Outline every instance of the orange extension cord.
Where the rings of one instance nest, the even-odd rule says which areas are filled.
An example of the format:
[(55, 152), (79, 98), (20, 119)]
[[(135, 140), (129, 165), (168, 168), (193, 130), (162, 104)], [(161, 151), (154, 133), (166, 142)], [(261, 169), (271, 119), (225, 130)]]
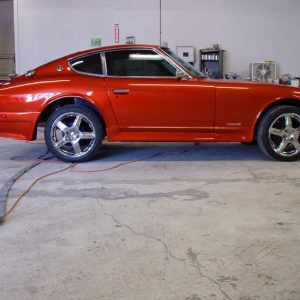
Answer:
[[(153, 158), (160, 155), (171, 155), (180, 154), (186, 152), (186, 150), (180, 150), (182, 151), (156, 153), (156, 154), (141, 158), (121, 163), (111, 167), (110, 168), (93, 170), (75, 170), (75, 166), (78, 165), (73, 163), (67, 167), (58, 171), (47, 174), (35, 180), (28, 188), (25, 192), (20, 195), (11, 208), (7, 211), (6, 210), (5, 216), (6, 216), (13, 211), (13, 210), (24, 196), (27, 194), (36, 183), (46, 177), (65, 171), (69, 169), (71, 172), (82, 173), (91, 173), (108, 171), (119, 167), (124, 165), (142, 161)], [(45, 162), (50, 162), (49, 159), (53, 157), (49, 157), (46, 159), (41, 160), (42, 157), (48, 154), (48, 151), (46, 154), (41, 156), (38, 158), (38, 162), (44, 163)], [(24, 160), (18, 160), (26, 156), (20, 156), (18, 157), (14, 157), (10, 159), (13, 161), (20, 161), (24, 162)], [(51, 161), (51, 163), (58, 163), (61, 161)]]

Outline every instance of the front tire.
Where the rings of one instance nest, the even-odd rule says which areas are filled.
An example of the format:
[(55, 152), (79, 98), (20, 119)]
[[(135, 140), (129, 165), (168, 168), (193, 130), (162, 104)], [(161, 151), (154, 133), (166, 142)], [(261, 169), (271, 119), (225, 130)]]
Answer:
[(270, 157), (280, 161), (294, 161), (300, 158), (300, 108), (293, 106), (283, 105), (272, 108), (268, 111), (261, 121), (258, 128), (257, 137), (258, 144), (262, 151)]
[(67, 162), (76, 163), (83, 162), (89, 160), (97, 154), (101, 145), (103, 138), (103, 129), (100, 120), (94, 112), (87, 108), (75, 105), (69, 105), (56, 110), (49, 118), (45, 127), (45, 141), (48, 148), (53, 155), (60, 160)]

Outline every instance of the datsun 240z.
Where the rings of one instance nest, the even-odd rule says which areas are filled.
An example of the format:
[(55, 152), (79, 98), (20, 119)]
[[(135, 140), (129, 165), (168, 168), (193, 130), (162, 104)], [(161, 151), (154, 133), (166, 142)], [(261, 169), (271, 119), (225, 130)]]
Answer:
[(116, 141), (169, 142), (173, 141), (192, 142), (234, 142), (251, 143), (256, 141), (263, 152), (273, 159), (284, 161), (298, 160), (300, 153), (300, 89), (295, 87), (263, 83), (210, 79), (179, 57), (168, 48), (150, 45), (119, 45), (91, 49), (66, 56), (29, 71), (22, 75), (0, 84), (0, 136), (31, 141), (36, 139), (38, 126), (45, 124), (44, 136), (47, 147), (55, 157), (63, 161), (77, 163), (89, 160), (97, 154), (105, 137), (110, 142)]

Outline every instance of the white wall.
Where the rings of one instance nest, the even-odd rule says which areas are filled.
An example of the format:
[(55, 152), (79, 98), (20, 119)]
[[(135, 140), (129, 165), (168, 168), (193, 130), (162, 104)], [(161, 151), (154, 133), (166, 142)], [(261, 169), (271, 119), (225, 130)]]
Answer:
[(220, 44), (225, 51), (225, 71), (228, 73), (232, 71), (244, 76), (248, 76), (249, 72), (249, 64), (255, 61), (276, 60), (278, 68), (278, 77), (288, 72), (294, 76), (300, 76), (300, 61), (299, 57), (300, 45), (300, 0), (222, 0), (207, 1), (191, 0), (185, 1), (163, 0), (164, 8), (163, 28), (164, 38), (168, 36), (169, 46), (172, 48), (180, 44), (188, 44), (195, 45), (197, 49), (211, 46), (215, 43)]
[[(161, 20), (160, 16), (160, 0), (25, 0), (14, 0), (16, 54), (17, 58), (17, 72), (21, 73), (36, 66), (63, 55), (91, 47), (91, 38), (101, 38), (103, 45), (114, 44), (114, 24), (120, 24), (120, 43), (125, 43), (126, 37), (131, 35), (135, 36), (136, 43), (148, 43), (159, 44), (160, 40), (167, 43), (172, 50), (176, 51), (176, 46), (194, 46), (197, 54), (199, 49), (209, 47), (218, 42), (225, 51), (225, 73), (235, 72), (246, 78), (249, 74), (249, 64), (254, 61), (274, 60), (277, 62), (278, 76), (289, 72), (292, 76), (300, 76), (300, 62), (299, 58), (300, 42), (299, 36), (300, 20), (300, 0), (215, 0), (211, 1), (203, 0), (161, 0)], [(160, 35), (160, 20), (162, 31)]]

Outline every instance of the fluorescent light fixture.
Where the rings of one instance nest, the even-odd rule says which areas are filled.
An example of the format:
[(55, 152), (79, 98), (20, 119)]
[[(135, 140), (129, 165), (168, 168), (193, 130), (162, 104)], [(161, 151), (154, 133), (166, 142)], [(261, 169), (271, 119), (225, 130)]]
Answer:
[(72, 64), (72, 67), (77, 65), (80, 64), (81, 64), (85, 61), (82, 60), (80, 61), (78, 61)]
[(157, 54), (129, 54), (129, 59), (132, 60), (163, 60), (163, 57)]

